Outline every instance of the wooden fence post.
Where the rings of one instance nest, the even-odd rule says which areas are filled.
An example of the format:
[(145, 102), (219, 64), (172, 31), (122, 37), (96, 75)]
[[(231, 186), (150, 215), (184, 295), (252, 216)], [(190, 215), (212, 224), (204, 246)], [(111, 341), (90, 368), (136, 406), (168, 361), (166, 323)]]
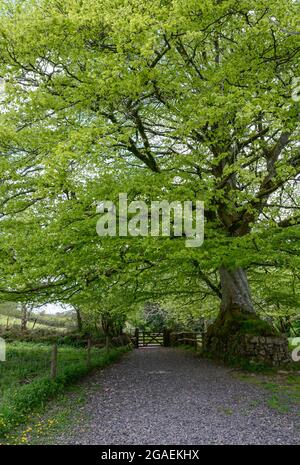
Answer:
[(31, 329), (33, 330), (37, 322), (37, 318), (36, 317), (33, 323), (33, 325)]
[(135, 348), (139, 348), (139, 330), (137, 327), (135, 330)]
[(57, 345), (56, 342), (53, 346), (52, 350), (51, 365), (51, 377), (54, 378), (56, 377), (57, 373)]
[(92, 339), (88, 338), (87, 345), (87, 366), (90, 367), (91, 365), (91, 340)]
[(170, 331), (168, 329), (164, 328), (163, 331), (163, 343), (164, 347), (169, 347), (170, 345)]

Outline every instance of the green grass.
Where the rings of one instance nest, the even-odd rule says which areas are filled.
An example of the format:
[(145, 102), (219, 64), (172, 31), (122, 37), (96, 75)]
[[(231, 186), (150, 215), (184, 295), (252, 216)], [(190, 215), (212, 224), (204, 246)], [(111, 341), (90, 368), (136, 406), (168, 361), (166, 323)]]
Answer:
[(229, 415), (227, 416), (233, 415), (234, 412), (232, 408), (224, 408), (223, 411), (225, 415)]
[(199, 348), (200, 347), (195, 348), (195, 346), (188, 344), (179, 344), (174, 347), (179, 348), (187, 351), (196, 352)]
[(51, 346), (46, 344), (21, 342), (17, 342), (13, 343), (7, 343), (6, 362), (0, 362), (0, 407), (6, 394), (6, 392), (17, 387), (27, 383), (31, 380), (39, 376), (49, 374), (51, 355)]
[(299, 374), (290, 371), (285, 373), (276, 372), (270, 373), (269, 372), (252, 374), (252, 375), (245, 373), (235, 373), (234, 376), (242, 380), (242, 381), (260, 386), (269, 392), (270, 396), (267, 401), (268, 407), (275, 409), (281, 413), (285, 413), (291, 410), (298, 410), (300, 413), (300, 378)]
[(292, 405), (297, 407), (300, 411), (300, 375), (288, 374), (273, 380), (271, 382), (267, 381), (263, 381), (262, 384), (263, 387), (271, 392), (272, 396), (269, 401), (269, 406), (283, 412), (289, 410)]
[(281, 398), (277, 395), (273, 395), (270, 399), (268, 399), (267, 403), (269, 407), (274, 409), (280, 412), (281, 413), (286, 413), (289, 411), (289, 407), (288, 405), (283, 403)]
[[(61, 435), (73, 425), (78, 424), (82, 426), (88, 424), (88, 419), (86, 411), (81, 408), (86, 401), (87, 395), (87, 387), (79, 384), (75, 384), (66, 388), (64, 392), (48, 402), (46, 408), (41, 412), (33, 413), (25, 424), (21, 424), (2, 439), (2, 445), (13, 445), (28, 444), (32, 445), (51, 444), (55, 442), (55, 438)], [(88, 386), (88, 392), (90, 392), (94, 386)], [(98, 383), (96, 385), (97, 390), (101, 389)]]
[(127, 348), (112, 349), (108, 351), (102, 349), (92, 349), (90, 366), (87, 365), (86, 349), (62, 346), (58, 350), (58, 363), (57, 376), (54, 380), (50, 378), (51, 345), (22, 342), (7, 344), (7, 362), (0, 362), (0, 436), (6, 434), (17, 425), (27, 420), (28, 416), (36, 409), (42, 408), (48, 400), (62, 393), (66, 387), (75, 382), (89, 372), (93, 368), (105, 366), (118, 358)]
[[(42, 376), (46, 376), (50, 374), (51, 359), (52, 345), (44, 343), (22, 342), (15, 342), (11, 343), (7, 343), (6, 362), (0, 362), (0, 406), (7, 390), (13, 389), (29, 383), (35, 379)], [(70, 365), (86, 361), (87, 356), (86, 349), (82, 348), (77, 348), (70, 346), (60, 346), (58, 350), (58, 374), (63, 373), (66, 367)], [(92, 359), (94, 359), (102, 353), (100, 349), (93, 348), (91, 352)]]

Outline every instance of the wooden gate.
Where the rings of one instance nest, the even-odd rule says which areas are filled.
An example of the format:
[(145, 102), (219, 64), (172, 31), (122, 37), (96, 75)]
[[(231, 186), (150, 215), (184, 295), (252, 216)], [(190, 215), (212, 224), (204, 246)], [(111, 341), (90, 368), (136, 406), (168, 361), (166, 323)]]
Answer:
[(135, 335), (135, 345), (137, 348), (140, 347), (153, 347), (166, 346), (166, 336), (164, 332), (156, 332), (140, 331), (136, 330)]
[(131, 340), (135, 348), (144, 347), (169, 347), (173, 346), (175, 347), (182, 344), (185, 345), (191, 345), (196, 349), (202, 346), (202, 333), (190, 332), (182, 332), (172, 333), (166, 329), (160, 332), (154, 332), (139, 330), (137, 327), (135, 331), (131, 338)]

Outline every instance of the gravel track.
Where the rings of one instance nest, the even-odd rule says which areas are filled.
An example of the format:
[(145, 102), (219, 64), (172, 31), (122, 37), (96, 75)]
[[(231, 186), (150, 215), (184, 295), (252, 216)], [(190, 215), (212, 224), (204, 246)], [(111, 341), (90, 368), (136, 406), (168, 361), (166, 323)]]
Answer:
[(269, 407), (266, 402), (271, 395), (260, 387), (233, 377), (230, 369), (197, 357), (186, 351), (161, 348), (146, 348), (132, 351), (119, 362), (102, 371), (96, 372), (83, 383), (88, 396), (82, 412), (87, 419), (85, 423), (71, 425), (70, 429), (55, 440), (54, 444), (71, 444), (158, 445), (162, 444), (181, 445), (226, 444), (300, 444), (299, 421), (299, 412), (280, 413)]

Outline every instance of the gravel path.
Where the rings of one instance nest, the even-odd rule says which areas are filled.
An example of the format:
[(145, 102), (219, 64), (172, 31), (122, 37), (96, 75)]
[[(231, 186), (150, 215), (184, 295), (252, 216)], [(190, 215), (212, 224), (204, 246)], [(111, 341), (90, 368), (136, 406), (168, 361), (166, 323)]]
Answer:
[(83, 414), (89, 420), (84, 424), (75, 424), (65, 433), (55, 440), (55, 444), (129, 444), (158, 445), (162, 444), (181, 445), (226, 444), (300, 444), (299, 423), (299, 413), (282, 414), (267, 406), (266, 400), (271, 396), (264, 389), (233, 377), (230, 369), (196, 357), (186, 351), (160, 348), (136, 350), (126, 355), (120, 362), (92, 375), (85, 383), (87, 398)]

